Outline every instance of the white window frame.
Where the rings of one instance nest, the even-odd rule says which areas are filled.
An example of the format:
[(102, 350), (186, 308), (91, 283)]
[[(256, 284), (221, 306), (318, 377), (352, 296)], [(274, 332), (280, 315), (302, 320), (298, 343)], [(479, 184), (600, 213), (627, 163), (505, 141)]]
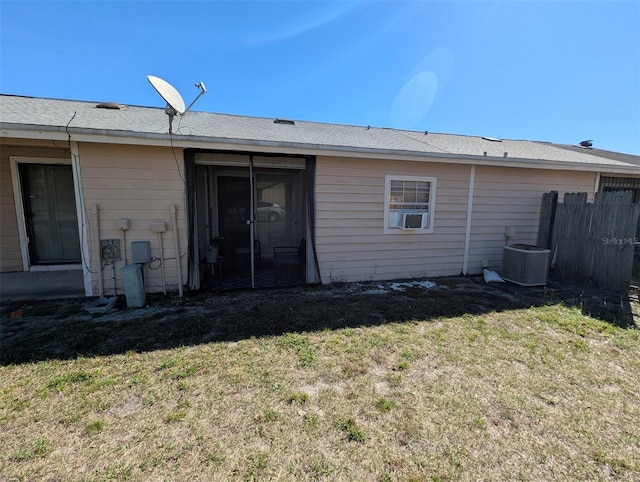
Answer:
[(19, 174), (19, 164), (52, 164), (71, 165), (73, 174), (77, 217), (80, 240), (80, 248), (82, 252), (82, 259), (86, 260), (90, 259), (88, 245), (87, 227), (84, 221), (84, 201), (80, 173), (80, 168), (77, 142), (70, 142), (71, 158), (28, 157), (20, 156), (9, 156), (13, 191), (17, 220), (20, 245), (23, 267), (23, 271), (49, 271), (75, 269), (82, 269), (86, 296), (93, 296), (91, 272), (90, 267), (84, 263), (76, 264), (50, 265), (31, 265), (28, 249), (28, 239), (25, 218), (22, 185)]
[[(384, 234), (432, 234), (434, 231), (435, 209), (436, 189), (437, 178), (432, 177), (397, 175), (385, 175), (385, 182), (384, 217)], [(418, 211), (410, 210), (396, 210), (390, 208), (391, 185), (392, 181), (413, 181), (430, 183), (429, 197), (427, 213), (427, 223), (424, 228), (408, 229), (404, 229), (390, 224), (390, 213), (403, 211), (410, 212), (425, 212), (422, 210)]]

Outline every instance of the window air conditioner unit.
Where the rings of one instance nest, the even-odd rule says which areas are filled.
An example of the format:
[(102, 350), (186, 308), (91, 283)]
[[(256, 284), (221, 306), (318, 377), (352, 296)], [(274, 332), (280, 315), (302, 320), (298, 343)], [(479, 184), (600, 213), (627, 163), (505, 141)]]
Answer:
[(423, 229), (426, 227), (428, 218), (428, 212), (400, 212), (398, 218), (398, 227), (405, 230), (419, 229)]
[(503, 279), (522, 286), (539, 286), (546, 285), (548, 272), (549, 262), (550, 250), (536, 247), (531, 245), (517, 244), (508, 246), (504, 246), (503, 252), (502, 269), (501, 275)]

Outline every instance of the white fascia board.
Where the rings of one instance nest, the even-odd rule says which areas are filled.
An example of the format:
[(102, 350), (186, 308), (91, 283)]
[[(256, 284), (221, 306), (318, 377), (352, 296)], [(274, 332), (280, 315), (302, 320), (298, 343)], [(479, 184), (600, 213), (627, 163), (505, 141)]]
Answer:
[(13, 129), (2, 126), (0, 129), (0, 138), (15, 138), (22, 139), (45, 140), (68, 140), (68, 135), (63, 132), (51, 131), (47, 129)]
[(519, 158), (511, 158), (457, 154), (390, 150), (344, 146), (333, 146), (258, 140), (173, 135), (171, 140), (168, 133), (141, 133), (129, 131), (113, 131), (79, 128), (68, 128), (47, 126), (21, 125), (16, 127), (0, 124), (0, 137), (11, 137), (24, 139), (55, 140), (71, 140), (80, 142), (170, 147), (186, 149), (232, 150), (242, 150), (266, 153), (363, 158), (372, 159), (460, 164), (475, 164), (479, 166), (505, 167), (592, 172), (599, 171), (606, 173), (625, 174), (640, 174), (640, 166), (611, 161), (616, 164), (602, 163), (587, 163)]

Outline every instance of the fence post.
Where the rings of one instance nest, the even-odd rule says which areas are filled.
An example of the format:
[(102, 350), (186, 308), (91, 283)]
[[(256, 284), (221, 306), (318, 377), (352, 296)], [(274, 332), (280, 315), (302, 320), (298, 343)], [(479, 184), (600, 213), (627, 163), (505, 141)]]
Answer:
[(541, 209), (538, 232), (537, 242), (536, 246), (540, 248), (549, 249), (551, 248), (553, 226), (555, 221), (558, 198), (558, 191), (552, 191), (543, 194)]
[[(620, 292), (626, 290), (631, 279), (633, 262), (634, 245), (640, 213), (640, 204), (632, 204), (631, 192), (598, 192), (593, 203), (587, 203), (587, 193), (566, 193), (563, 203), (558, 204), (553, 227), (551, 247), (555, 266), (554, 279), (580, 283), (590, 283), (612, 292)], [(539, 233), (538, 243), (544, 242)]]
[(592, 227), (592, 235), (594, 246), (594, 262), (592, 276), (594, 284), (608, 289), (612, 291), (624, 291), (628, 286), (632, 276), (635, 234), (638, 224), (638, 217), (640, 210), (640, 204), (632, 204), (632, 191), (597, 192), (594, 202), (594, 221)]

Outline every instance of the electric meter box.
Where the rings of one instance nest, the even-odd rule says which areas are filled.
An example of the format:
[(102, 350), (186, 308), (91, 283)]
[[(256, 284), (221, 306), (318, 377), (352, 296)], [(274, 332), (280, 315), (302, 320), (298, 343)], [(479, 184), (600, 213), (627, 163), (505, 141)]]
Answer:
[(106, 261), (113, 262), (121, 260), (120, 239), (107, 239), (100, 241), (101, 253), (101, 258)]
[(150, 241), (135, 241), (131, 242), (132, 258), (131, 262), (134, 264), (144, 264), (152, 262), (151, 255), (151, 250)]

